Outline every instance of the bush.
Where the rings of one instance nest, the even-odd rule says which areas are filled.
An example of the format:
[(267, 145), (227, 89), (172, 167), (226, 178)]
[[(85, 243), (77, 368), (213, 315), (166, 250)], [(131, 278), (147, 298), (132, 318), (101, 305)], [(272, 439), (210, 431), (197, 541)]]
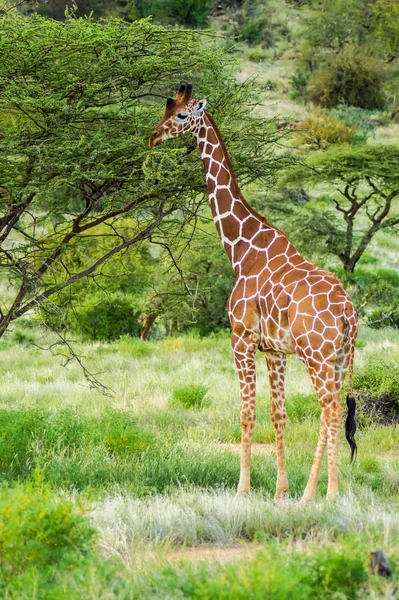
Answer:
[(377, 268), (369, 269), (362, 267), (371, 259), (367, 255), (361, 259), (361, 264), (356, 271), (356, 276), (351, 275), (341, 270), (337, 271), (339, 276), (348, 290), (360, 316), (366, 317), (368, 326), (377, 329), (388, 326), (399, 328), (399, 275), (396, 271), (389, 269)]
[(109, 453), (121, 456), (132, 455), (140, 453), (144, 451), (150, 447), (152, 440), (152, 436), (148, 433), (142, 431), (136, 424), (132, 417), (126, 412), (114, 410), (108, 410), (101, 420), (100, 429), (102, 438), (106, 449)]
[(140, 2), (143, 13), (141, 16), (145, 16), (153, 15), (155, 19), (162, 23), (168, 23), (173, 24), (178, 23), (187, 27), (195, 28), (200, 27), (206, 27), (208, 23), (208, 18), (211, 14), (212, 10), (212, 0), (145, 0)]
[(386, 361), (382, 360), (369, 362), (363, 369), (355, 369), (353, 384), (355, 390), (359, 392), (360, 403), (362, 412), (368, 417), (377, 423), (386, 424), (399, 423), (399, 375), (396, 362), (392, 361)]
[(248, 51), (248, 59), (253, 62), (259, 63), (264, 61), (266, 57), (266, 54), (264, 50), (260, 47), (256, 47)]
[(333, 113), (350, 128), (355, 128), (355, 134), (352, 139), (352, 143), (366, 143), (370, 136), (381, 121), (381, 119), (376, 120), (374, 112), (368, 111), (355, 106), (349, 106), (344, 104), (340, 104), (334, 109)]
[(0, 559), (0, 586), (21, 575), (28, 569), (37, 568), (45, 571), (62, 562), (64, 568), (70, 568), (90, 552), (93, 546), (95, 532), (81, 512), (67, 500), (54, 498), (47, 487), (38, 488), (28, 484), (7, 489), (3, 487), (0, 496), (0, 528), (1, 536)]
[(299, 98), (305, 98), (307, 86), (309, 82), (310, 73), (304, 72), (299, 70), (294, 72), (292, 76), (289, 81), (292, 90), (290, 96), (292, 100), (296, 100)]
[(307, 149), (315, 150), (320, 149), (324, 150), (331, 144), (351, 143), (355, 133), (355, 127), (349, 127), (337, 117), (326, 115), (325, 113), (316, 111), (301, 122), (295, 136), (297, 141)]
[(202, 409), (205, 405), (205, 397), (208, 391), (207, 387), (201, 385), (191, 384), (183, 385), (177, 387), (173, 390), (171, 398), (169, 400), (169, 405), (172, 407), (183, 407), (187, 409), (191, 408)]
[(369, 57), (358, 49), (348, 48), (335, 57), (335, 61), (328, 66), (317, 71), (308, 84), (306, 93), (308, 100), (319, 106), (326, 108), (332, 108), (341, 104), (345, 104), (366, 109), (375, 109), (384, 107), (383, 85), (385, 81), (385, 74), (384, 65), (379, 61)]
[(115, 340), (124, 335), (129, 335), (134, 337), (138, 337), (140, 330), (140, 322), (139, 324), (140, 311), (136, 310), (134, 306), (134, 300), (129, 294), (116, 293), (89, 296), (85, 304), (77, 309), (72, 323), (72, 327), (75, 332), (90, 340), (103, 340), (110, 341)]
[(391, 327), (399, 329), (399, 298), (395, 305), (393, 304), (372, 310), (367, 316), (367, 325), (374, 329), (378, 329), (386, 327)]

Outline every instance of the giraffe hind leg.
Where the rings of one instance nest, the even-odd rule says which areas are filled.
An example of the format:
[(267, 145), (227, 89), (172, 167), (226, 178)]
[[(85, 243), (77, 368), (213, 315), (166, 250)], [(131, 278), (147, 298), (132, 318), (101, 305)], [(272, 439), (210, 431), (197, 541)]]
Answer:
[(338, 469), (337, 465), (338, 457), (338, 435), (344, 409), (340, 401), (339, 393), (335, 381), (335, 365), (325, 364), (319, 365), (316, 368), (308, 365), (308, 370), (318, 397), (321, 408), (320, 429), (319, 438), (308, 482), (303, 495), (304, 502), (315, 498), (320, 469), (325, 449), (327, 445), (328, 457), (328, 488), (327, 495), (330, 497), (338, 493)]

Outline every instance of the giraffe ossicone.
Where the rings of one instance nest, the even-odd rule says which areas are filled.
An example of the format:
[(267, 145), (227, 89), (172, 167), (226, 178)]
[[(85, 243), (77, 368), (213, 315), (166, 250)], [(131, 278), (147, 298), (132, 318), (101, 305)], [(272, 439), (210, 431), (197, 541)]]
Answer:
[(167, 100), (165, 114), (151, 135), (149, 145), (153, 147), (164, 141), (190, 132), (195, 136), (204, 166), (211, 211), (219, 235), (236, 275), (235, 285), (228, 302), (228, 308), (232, 329), (232, 347), (239, 378), (241, 399), (241, 423), (242, 433), (239, 493), (247, 494), (250, 490), (250, 469), (251, 445), (255, 420), (255, 397), (256, 391), (255, 354), (258, 349), (265, 353), (270, 385), (271, 417), (276, 437), (277, 471), (276, 499), (285, 497), (289, 491), (286, 471), (284, 437), (286, 418), (284, 383), (287, 354), (297, 354), (304, 363), (313, 383), (321, 407), (320, 434), (308, 482), (303, 495), (304, 500), (314, 499), (322, 460), (326, 446), (328, 457), (328, 496), (334, 496), (338, 490), (337, 466), (339, 430), (344, 410), (340, 400), (340, 393), (348, 368), (350, 372), (346, 434), (354, 458), (356, 452), (354, 410), (355, 402), (352, 396), (352, 372), (358, 321), (352, 302), (336, 276), (319, 268), (299, 254), (283, 232), (276, 228), (247, 204), (239, 188), (222, 136), (212, 117), (205, 111), (206, 101), (191, 99), (192, 85), (182, 83), (175, 98)]

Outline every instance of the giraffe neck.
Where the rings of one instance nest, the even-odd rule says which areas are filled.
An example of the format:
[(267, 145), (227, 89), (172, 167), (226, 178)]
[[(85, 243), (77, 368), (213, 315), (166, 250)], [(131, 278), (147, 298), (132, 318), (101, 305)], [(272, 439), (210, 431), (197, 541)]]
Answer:
[(223, 140), (217, 127), (209, 115), (205, 113), (204, 122), (196, 133), (197, 142), (204, 165), (210, 205), (216, 227), (230, 261), (234, 267), (251, 239), (260, 228), (274, 230), (272, 226), (262, 217), (255, 212), (246, 202), (241, 193)]

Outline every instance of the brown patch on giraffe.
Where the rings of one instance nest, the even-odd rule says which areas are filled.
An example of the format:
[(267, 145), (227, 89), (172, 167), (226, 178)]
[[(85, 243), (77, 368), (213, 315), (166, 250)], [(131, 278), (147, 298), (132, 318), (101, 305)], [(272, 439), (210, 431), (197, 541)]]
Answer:
[(225, 218), (221, 220), (221, 224), (224, 236), (230, 239), (237, 239), (240, 235), (240, 223), (235, 219)]
[(233, 213), (241, 220), (245, 219), (246, 218), (250, 215), (250, 213), (247, 207), (239, 200), (236, 200), (234, 204), (233, 209)]

